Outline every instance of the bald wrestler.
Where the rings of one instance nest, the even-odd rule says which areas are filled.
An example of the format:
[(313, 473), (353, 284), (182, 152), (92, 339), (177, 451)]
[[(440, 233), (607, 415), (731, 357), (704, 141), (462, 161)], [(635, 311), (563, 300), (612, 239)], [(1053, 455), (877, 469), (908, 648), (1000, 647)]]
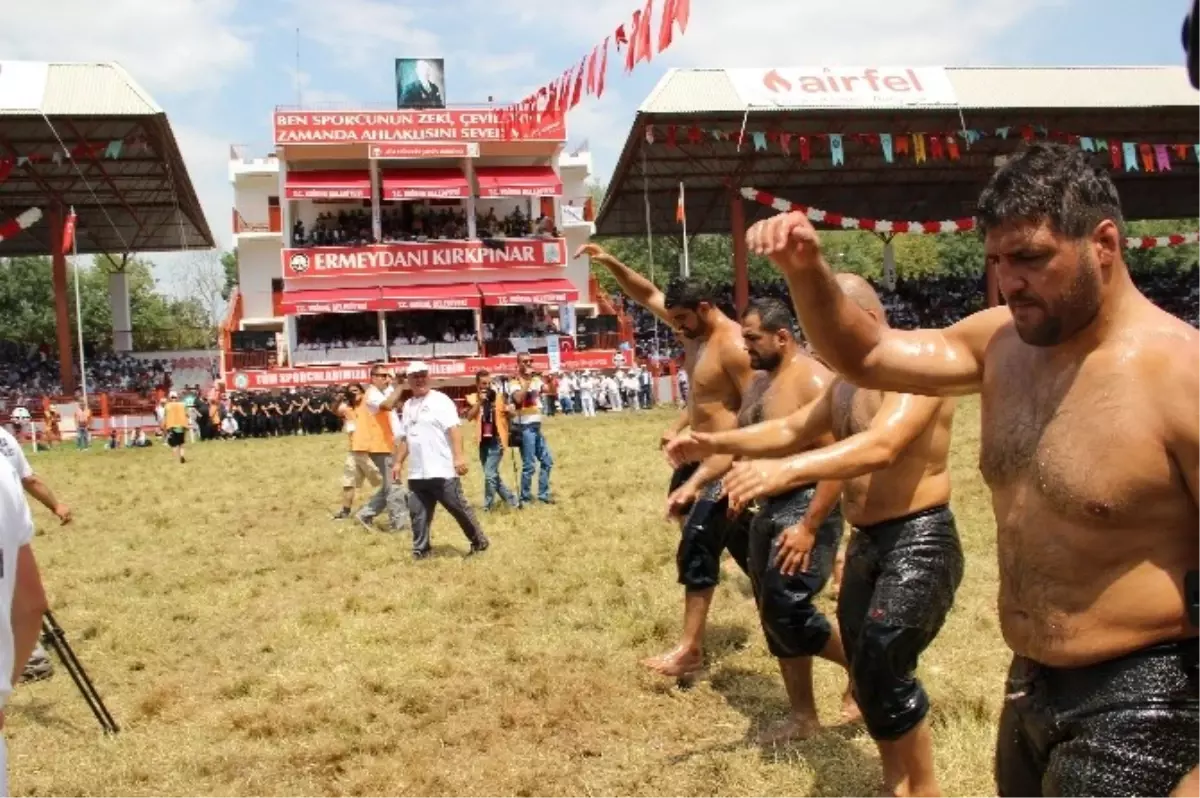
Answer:
[(943, 330), (897, 331), (880, 326), (841, 289), (821, 255), (818, 235), (803, 215), (791, 213), (758, 223), (746, 234), (750, 250), (770, 257), (785, 276), (808, 338), (839, 372), (860, 386), (938, 396), (982, 394), (980, 469), (990, 490), (998, 529), (1000, 626), (1014, 657), (1007, 681), (996, 755), (999, 795), (1158, 795), (1195, 789), (1198, 737), (1196, 575), (1200, 535), (1197, 505), (1200, 447), (1200, 337), (1194, 328), (1156, 307), (1135, 288), (1122, 255), (1124, 224), (1119, 196), (1106, 171), (1094, 169), (1078, 147), (1038, 143), (1014, 156), (995, 173), (978, 200), (977, 220), (1007, 305), (983, 311)]
[[(738, 411), (753, 380), (753, 371), (743, 342), (741, 327), (716, 307), (712, 296), (695, 280), (673, 280), (665, 293), (594, 243), (581, 247), (575, 257), (585, 255), (609, 270), (627, 296), (683, 334), (686, 370), (691, 388), (688, 399), (689, 427), (702, 431), (718, 431), (736, 428)], [(728, 470), (733, 458), (720, 455), (682, 466), (673, 473), (667, 505), (670, 516), (684, 518), (677, 555), (678, 577), (685, 590), (684, 632), (678, 647), (642, 663), (664, 676), (686, 679), (696, 676), (703, 668), (703, 641), (708, 611), (720, 574), (720, 555), (726, 548), (746, 571), (745, 536), (726, 520), (726, 503), (720, 499), (720, 477)]]
[[(774, 744), (811, 736), (821, 730), (813, 691), (813, 658), (819, 656), (847, 668), (839, 631), (812, 603), (829, 578), (842, 535), (843, 523), (838, 504), (843, 489), (840, 480), (797, 482), (775, 495), (755, 513), (746, 512), (747, 502), (728, 515), (747, 523), (749, 575), (769, 651), (778, 660), (791, 710), (789, 718), (759, 736), (760, 744)], [(793, 316), (785, 303), (770, 298), (751, 301), (742, 317), (743, 338), (757, 375), (739, 413), (739, 426), (750, 427), (772, 419), (784, 419), (798, 407), (816, 400), (827, 388), (832, 374), (802, 351), (793, 335)], [(801, 525), (812, 540), (810, 569), (785, 573), (776, 565), (778, 548), (788, 529)], [(680, 435), (668, 447), (668, 453), (677, 460), (703, 459), (717, 452), (688, 451), (691, 435)], [(832, 442), (831, 431), (811, 438), (807, 447), (819, 447)], [(845, 713), (857, 714), (847, 689)], [(740, 433), (713, 433), (718, 438)]]
[[(725, 483), (732, 507), (782, 493), (815, 480), (844, 479), (842, 509), (855, 529), (847, 554), (844, 581), (838, 597), (838, 622), (850, 664), (854, 695), (881, 754), (886, 791), (893, 795), (938, 795), (928, 717), (929, 699), (914, 674), (919, 656), (938, 633), (950, 609), (963, 572), (963, 555), (949, 502), (951, 486), (947, 465), (955, 400), (860, 389), (839, 376), (816, 401), (784, 419), (729, 433), (693, 436), (696, 454), (726, 453), (748, 458), (770, 458), (800, 450), (818, 436), (833, 433), (839, 443), (784, 459), (751, 459), (736, 463)], [(785, 532), (777, 557), (784, 572), (810, 567), (817, 542), (809, 530), (801, 526)], [(885, 311), (871, 286), (856, 275), (842, 274), (836, 278), (844, 293), (882, 326), (887, 325)]]

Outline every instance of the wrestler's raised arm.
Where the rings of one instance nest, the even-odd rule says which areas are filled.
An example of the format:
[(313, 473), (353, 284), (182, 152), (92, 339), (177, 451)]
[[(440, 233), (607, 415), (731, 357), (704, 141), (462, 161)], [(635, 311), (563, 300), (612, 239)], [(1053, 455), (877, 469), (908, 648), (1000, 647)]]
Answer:
[(609, 270), (624, 293), (631, 299), (652, 313), (669, 326), (674, 327), (674, 323), (666, 311), (664, 293), (646, 278), (626, 266), (597, 244), (591, 243), (581, 246), (575, 253), (576, 258), (586, 255), (593, 262), (600, 264)]
[(770, 420), (740, 429), (711, 433), (691, 432), (676, 437), (667, 447), (668, 456), (674, 464), (697, 461), (714, 454), (726, 454), (748, 458), (775, 458), (790, 455), (808, 445), (821, 435), (832, 431), (832, 382), (816, 399), (783, 418)]
[(725, 483), (731, 509), (740, 508), (757, 498), (777, 495), (795, 487), (819, 481), (852, 479), (891, 466), (902, 451), (925, 430), (940, 410), (943, 399), (889, 392), (866, 430), (826, 446), (781, 460), (748, 460), (739, 462), (732, 467)]
[(804, 332), (814, 349), (836, 370), (861, 387), (920, 394), (946, 396), (964, 395), (978, 392), (982, 384), (984, 351), (995, 332), (1011, 320), (1010, 310), (1002, 307), (981, 311), (948, 328), (908, 331), (883, 328), (843, 292), (820, 250), (819, 236), (803, 213), (791, 212), (758, 222), (746, 233), (749, 251), (767, 256), (785, 277)]

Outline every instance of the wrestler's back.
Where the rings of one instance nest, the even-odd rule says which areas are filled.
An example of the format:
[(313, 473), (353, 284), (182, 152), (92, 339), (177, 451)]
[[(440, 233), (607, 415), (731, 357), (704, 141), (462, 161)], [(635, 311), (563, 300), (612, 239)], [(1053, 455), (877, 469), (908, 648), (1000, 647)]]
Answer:
[[(1183, 583), (1186, 571), (1197, 567), (1199, 526), (1196, 506), (1165, 443), (1163, 401), (1186, 382), (1186, 369), (1195, 370), (1198, 338), (1195, 329), (1154, 309), (1142, 312), (1126, 331), (1078, 361), (1055, 356), (1056, 351), (1022, 345), (1010, 325), (996, 334), (987, 350), (982, 397), (981, 473), (992, 491), (1000, 566), (999, 606), (1003, 636), (1013, 652), (1050, 666), (1078, 667), (1109, 659), (1158, 643), (1196, 635), (1186, 615)], [(1177, 368), (1161, 369), (1163, 348)]]
[[(855, 526), (866, 526), (901, 517), (950, 502), (951, 486), (947, 463), (950, 446), (955, 399), (944, 399), (939, 411), (925, 428), (897, 457), (889, 467), (845, 482), (843, 490), (843, 511), (847, 520)], [(840, 378), (834, 388), (832, 408), (835, 439), (841, 440), (867, 430), (883, 404), (885, 392), (860, 388)]]

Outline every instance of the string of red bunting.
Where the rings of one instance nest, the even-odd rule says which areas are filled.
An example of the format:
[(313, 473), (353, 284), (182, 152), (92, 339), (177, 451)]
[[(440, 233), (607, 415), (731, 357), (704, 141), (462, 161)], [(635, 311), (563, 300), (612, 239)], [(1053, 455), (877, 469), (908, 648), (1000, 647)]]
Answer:
[[(901, 221), (857, 218), (831, 212), (792, 202), (753, 188), (746, 187), (740, 191), (745, 198), (781, 212), (797, 211), (805, 214), (813, 222), (843, 229), (887, 233), (932, 234), (966, 232), (976, 229), (974, 218), (963, 218), (938, 221)], [(1126, 237), (1125, 247), (1131, 249), (1146, 249), (1200, 244), (1200, 232), (1165, 236)]]
[(1048, 140), (1071, 144), (1087, 152), (1108, 153), (1112, 169), (1152, 173), (1172, 171), (1172, 163), (1200, 160), (1200, 143), (1159, 143), (1136, 141), (1121, 141), (1054, 130), (1035, 125), (1005, 126), (993, 130), (975, 129), (930, 132), (814, 133), (801, 135), (776, 129), (763, 131), (738, 131), (669, 125), (659, 129), (650, 124), (645, 129), (647, 143), (662, 142), (671, 147), (698, 145), (707, 141), (734, 141), (740, 148), (748, 137), (755, 151), (768, 151), (773, 144), (786, 154), (795, 154), (804, 164), (817, 157), (827, 157), (833, 166), (845, 165), (847, 143), (855, 143), (878, 148), (887, 164), (907, 160), (920, 164), (930, 160), (959, 161), (964, 149), (983, 139), (1020, 139), (1027, 143), (1037, 140)]
[(518, 136), (528, 136), (535, 128), (559, 121), (587, 96), (601, 97), (604, 91), (608, 65), (610, 41), (618, 54), (623, 52), (625, 72), (631, 73), (638, 63), (651, 61), (655, 53), (655, 43), (660, 54), (672, 44), (677, 25), (681, 35), (686, 32), (690, 17), (690, 0), (664, 0), (655, 38), (653, 25), (654, 0), (646, 0), (644, 6), (633, 11), (631, 22), (618, 25), (614, 32), (593, 48), (555, 80), (542, 86), (523, 100), (505, 108), (502, 112)]
[[(79, 142), (69, 151), (71, 159), (78, 161), (97, 159), (119, 159), (128, 155), (141, 154), (151, 149), (144, 133), (138, 132), (121, 139), (95, 142)], [(0, 156), (0, 184), (7, 179), (15, 168), (26, 168), (29, 164), (46, 163), (60, 164), (69, 159), (63, 149), (57, 147), (50, 153), (35, 153)]]

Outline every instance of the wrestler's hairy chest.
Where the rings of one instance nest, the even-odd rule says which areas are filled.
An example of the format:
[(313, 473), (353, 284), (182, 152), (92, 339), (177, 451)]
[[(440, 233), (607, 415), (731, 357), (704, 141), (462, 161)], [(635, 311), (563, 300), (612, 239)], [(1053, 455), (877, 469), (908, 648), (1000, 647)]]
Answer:
[(988, 352), (981, 398), (980, 470), (989, 487), (1006, 495), (1022, 497), (1022, 506), (1047, 508), (1063, 520), (1120, 528), (1146, 514), (1145, 501), (1160, 498), (1172, 487), (1172, 468), (1164, 446), (1153, 399), (1119, 352), (1096, 352), (1077, 360), (1054, 359), (1043, 350), (1009, 341)]
[(838, 379), (832, 390), (832, 415), (834, 436), (840, 441), (862, 432), (868, 428), (883, 403), (884, 394), (880, 391), (860, 388), (842, 379)]

